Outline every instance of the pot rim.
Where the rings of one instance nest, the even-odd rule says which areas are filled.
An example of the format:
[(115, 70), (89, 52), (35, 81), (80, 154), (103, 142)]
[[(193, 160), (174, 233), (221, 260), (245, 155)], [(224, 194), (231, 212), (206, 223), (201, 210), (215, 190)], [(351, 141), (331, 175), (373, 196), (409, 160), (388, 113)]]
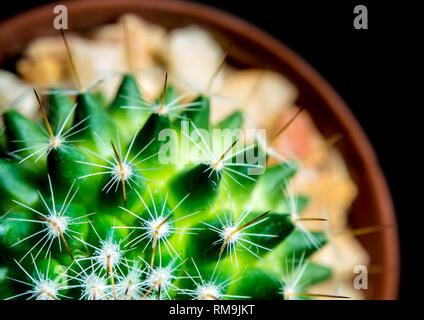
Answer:
[(170, 0), (153, 1), (149, 0), (85, 0), (83, 1), (65, 1), (46, 4), (21, 13), (0, 23), (0, 39), (8, 35), (3, 31), (9, 28), (18, 30), (26, 21), (40, 15), (51, 18), (51, 8), (56, 5), (65, 4), (69, 10), (89, 10), (110, 7), (137, 7), (173, 13), (183, 14), (197, 20), (226, 29), (260, 46), (288, 64), (305, 82), (309, 84), (326, 104), (336, 118), (349, 134), (349, 138), (362, 162), (371, 187), (374, 191), (381, 219), (394, 227), (380, 231), (384, 246), (382, 248), (385, 266), (390, 266), (393, 272), (381, 274), (384, 280), (385, 289), (381, 290), (380, 299), (397, 299), (399, 292), (400, 270), (400, 247), (396, 216), (389, 188), (375, 153), (364, 131), (347, 105), (331, 85), (310, 65), (300, 56), (291, 49), (272, 36), (240, 18), (216, 8), (201, 4), (191, 2)]

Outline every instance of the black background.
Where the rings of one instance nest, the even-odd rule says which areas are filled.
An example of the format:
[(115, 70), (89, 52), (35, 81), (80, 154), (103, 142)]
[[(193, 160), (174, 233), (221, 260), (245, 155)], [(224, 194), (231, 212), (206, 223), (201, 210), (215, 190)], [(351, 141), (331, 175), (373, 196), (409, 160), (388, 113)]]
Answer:
[[(410, 88), (405, 89), (405, 82), (410, 81), (409, 77), (400, 76), (406, 68), (403, 57), (398, 56), (399, 51), (408, 51), (406, 36), (409, 32), (405, 23), (416, 9), (404, 2), (395, 4), (379, 1), (312, 1), (297, 0), (293, 1), (199, 1), (222, 9), (246, 20), (266, 31), (280, 40), (299, 54), (322, 74), (338, 92), (351, 108), (374, 146), (387, 179), (393, 196), (401, 232), (402, 264), (401, 298), (406, 296), (407, 273), (405, 271), (405, 254), (412, 250), (403, 231), (410, 223), (402, 216), (409, 216), (409, 222), (413, 213), (409, 199), (407, 178), (414, 174), (408, 166), (408, 158), (415, 154), (420, 144), (415, 144), (412, 149), (405, 142), (415, 138), (412, 134), (411, 107), (406, 101)], [(27, 9), (50, 1), (2, 1), (0, 5), (0, 21)], [(369, 17), (369, 30), (356, 30), (353, 26), (354, 13), (353, 8), (359, 4), (367, 5)]]

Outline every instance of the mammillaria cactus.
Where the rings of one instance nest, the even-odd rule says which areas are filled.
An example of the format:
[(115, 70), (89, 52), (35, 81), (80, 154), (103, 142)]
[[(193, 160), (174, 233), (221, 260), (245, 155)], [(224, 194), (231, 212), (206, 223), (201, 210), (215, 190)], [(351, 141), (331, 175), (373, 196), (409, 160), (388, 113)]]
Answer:
[(73, 101), (63, 90), (52, 88), (43, 97), (34, 90), (42, 118), (40, 122), (30, 120), (14, 110), (8, 110), (3, 115), (5, 129), (1, 138), (0, 161), (0, 210), (7, 213), (0, 219), (0, 282), (1, 298), (66, 299), (207, 299), (306, 299), (317, 296), (332, 297), (308, 291), (308, 287), (330, 277), (332, 272), (328, 267), (308, 262), (308, 257), (327, 242), (324, 233), (309, 231), (304, 224), (307, 220), (325, 220), (300, 217), (308, 198), (292, 193), (290, 182), (297, 172), (298, 164), (292, 160), (269, 166), (266, 161), (271, 150), (260, 136), (249, 142), (243, 132), (243, 114), (238, 110), (213, 127), (209, 121), (210, 104), (207, 92), (196, 95), (179, 95), (166, 73), (161, 94), (155, 100), (144, 95), (131, 72), (126, 72), (113, 101), (107, 105), (100, 93), (80, 88)]

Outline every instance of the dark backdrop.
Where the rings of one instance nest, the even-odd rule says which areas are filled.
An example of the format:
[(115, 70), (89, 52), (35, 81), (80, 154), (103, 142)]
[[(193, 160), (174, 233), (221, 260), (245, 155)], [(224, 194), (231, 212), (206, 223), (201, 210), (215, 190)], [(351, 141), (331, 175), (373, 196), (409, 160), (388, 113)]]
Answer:
[[(405, 144), (404, 132), (409, 130), (409, 107), (403, 97), (408, 96), (403, 87), (405, 79), (398, 76), (403, 66), (397, 56), (398, 50), (406, 44), (404, 28), (400, 19), (414, 10), (407, 4), (391, 4), (384, 2), (357, 0), (329, 1), (325, 0), (317, 1), (296, 0), (292, 1), (234, 1), (202, 0), (199, 1), (232, 13), (256, 25), (282, 41), (302, 56), (326, 78), (352, 109), (374, 146), (390, 186), (394, 200), (401, 231), (401, 245), (403, 262), (407, 252), (412, 250), (403, 231), (409, 223), (402, 216), (408, 216), (410, 222), (412, 212), (408, 195), (408, 184), (406, 180), (412, 173), (407, 167), (408, 163), (407, 159), (412, 150)], [(12, 15), (49, 1), (2, 1), (0, 5), (0, 22)], [(353, 8), (359, 4), (367, 5), (369, 15), (369, 30), (355, 30), (353, 26)], [(408, 281), (406, 272), (402, 272), (401, 298), (405, 294)], [(404, 271), (406, 263), (402, 262)]]

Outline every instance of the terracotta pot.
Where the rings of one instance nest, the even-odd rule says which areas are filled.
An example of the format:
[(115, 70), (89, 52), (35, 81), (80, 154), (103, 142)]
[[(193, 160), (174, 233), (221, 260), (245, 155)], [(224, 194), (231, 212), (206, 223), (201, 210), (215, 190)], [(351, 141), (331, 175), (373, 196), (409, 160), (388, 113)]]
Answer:
[[(325, 136), (338, 132), (343, 134), (344, 140), (337, 146), (347, 162), (351, 175), (359, 188), (359, 194), (352, 208), (351, 225), (355, 228), (374, 225), (391, 225), (392, 228), (358, 238), (371, 256), (371, 264), (383, 267), (383, 273), (370, 275), (369, 282), (370, 287), (366, 294), (368, 299), (397, 299), (399, 284), (399, 245), (396, 220), (389, 190), (375, 154), (365, 134), (345, 103), (324, 79), (301, 58), (274, 38), (251, 25), (235, 17), (217, 10), (193, 3), (169, 1), (116, 0), (104, 1), (86, 0), (82, 1), (60, 2), (67, 5), (69, 16), (69, 28), (74, 31), (82, 31), (92, 27), (116, 20), (120, 15), (130, 12), (135, 13), (147, 20), (170, 29), (194, 23), (209, 29), (218, 40), (227, 43), (229, 39), (232, 43), (231, 60), (244, 67), (267, 67), (283, 73), (299, 88), (300, 94), (298, 103), (306, 108), (312, 115), (318, 127)], [(21, 14), (0, 24), (0, 64), (8, 58), (18, 55), (30, 40), (41, 35), (58, 34), (52, 25), (54, 3)]]

